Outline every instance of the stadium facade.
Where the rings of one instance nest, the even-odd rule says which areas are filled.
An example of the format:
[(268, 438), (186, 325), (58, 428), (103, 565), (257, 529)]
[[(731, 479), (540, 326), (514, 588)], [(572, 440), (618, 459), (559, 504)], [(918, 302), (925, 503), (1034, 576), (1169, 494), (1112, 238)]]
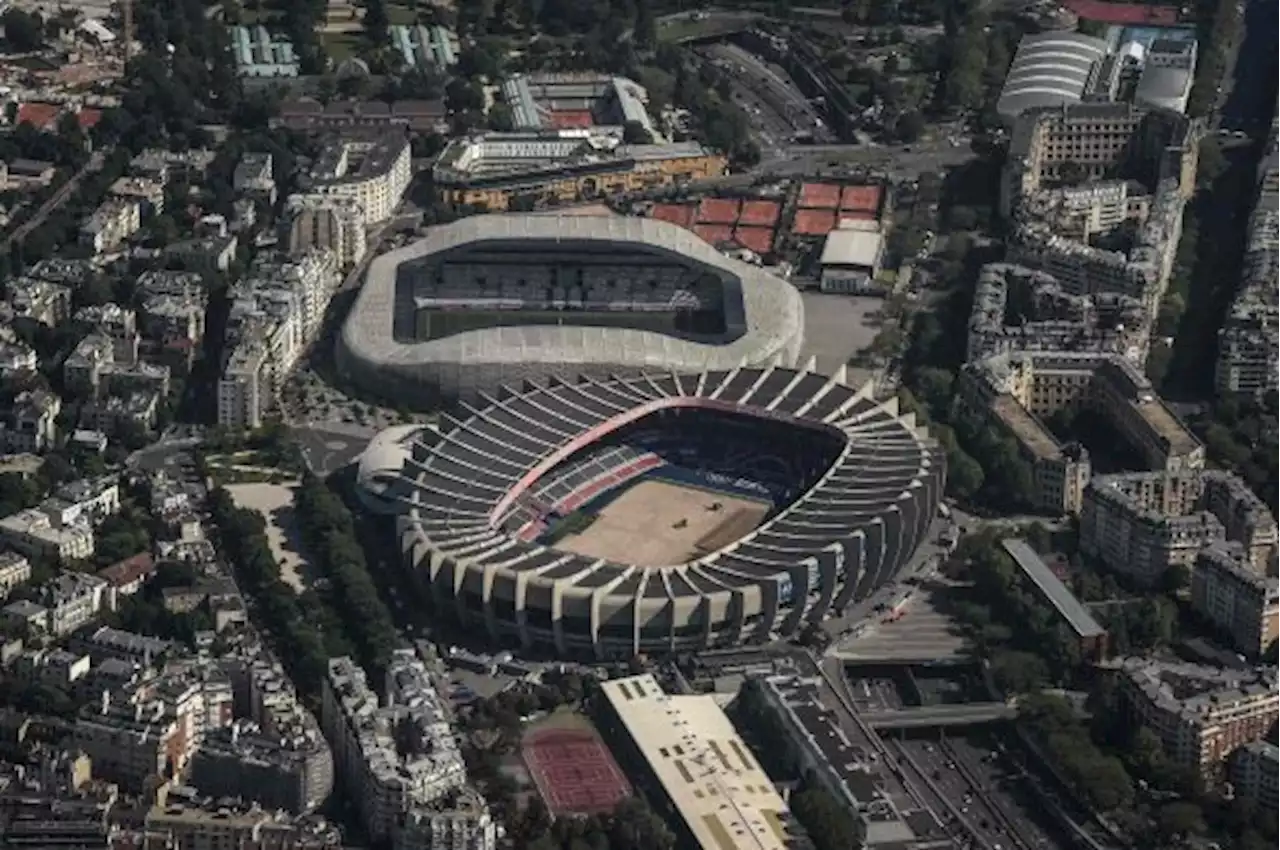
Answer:
[[(813, 371), (808, 368), (746, 367), (688, 375), (669, 373), (564, 382), (503, 392), (472, 405), (432, 429), (400, 428), (376, 438), (360, 461), (358, 482), (369, 507), (397, 516), (405, 567), (440, 610), (452, 610), (466, 626), (486, 630), (494, 642), (587, 657), (614, 658), (732, 645), (792, 633), (866, 596), (896, 575), (926, 536), (945, 486), (945, 454), (923, 427), (898, 411), (896, 400), (876, 401), (870, 391)], [(700, 494), (696, 513), (719, 510), (719, 499), (749, 493), (769, 506), (745, 526), (729, 515), (678, 563), (639, 565), (586, 552), (555, 533), (570, 518), (592, 510), (654, 476), (684, 482)], [(669, 535), (678, 524), (654, 525), (652, 535)]]
[(724, 256), (693, 234), (674, 225), (649, 219), (595, 216), (493, 215), (473, 217), (432, 230), (424, 239), (375, 259), (338, 342), (337, 363), (344, 376), (366, 390), (414, 407), (475, 398), (506, 384), (557, 377), (632, 375), (644, 371), (700, 371), (750, 366), (795, 365), (803, 339), (803, 306), (795, 287), (759, 268)]

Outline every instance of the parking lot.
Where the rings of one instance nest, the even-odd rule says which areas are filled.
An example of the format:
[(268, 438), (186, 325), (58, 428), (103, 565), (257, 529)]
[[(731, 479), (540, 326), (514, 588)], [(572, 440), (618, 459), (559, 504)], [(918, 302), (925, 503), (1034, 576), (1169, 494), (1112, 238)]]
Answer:
[(869, 296), (851, 296), (807, 291), (801, 293), (805, 311), (805, 338), (801, 360), (816, 356), (818, 370), (828, 374), (843, 365), (856, 353), (870, 346), (880, 328), (872, 316), (883, 307), (883, 299)]

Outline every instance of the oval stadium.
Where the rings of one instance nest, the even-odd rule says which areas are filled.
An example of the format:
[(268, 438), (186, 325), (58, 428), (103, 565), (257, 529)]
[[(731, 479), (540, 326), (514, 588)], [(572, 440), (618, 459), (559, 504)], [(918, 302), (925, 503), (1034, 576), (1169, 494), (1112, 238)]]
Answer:
[(945, 454), (922, 426), (863, 389), (809, 370), (772, 367), (561, 382), (483, 397), (433, 428), (400, 427), (376, 437), (359, 461), (360, 492), (372, 510), (396, 514), (404, 558), (418, 585), (470, 627), (486, 629), (493, 642), (573, 656), (612, 658), (731, 645), (793, 632), (869, 594), (894, 577), (926, 535), (945, 483)]
[(701, 239), (676, 225), (645, 218), (535, 214), (481, 215), (431, 229), (425, 238), (376, 258), (344, 325), (335, 356), (343, 377), (365, 390), (419, 409), (466, 398), (525, 380), (637, 374), (643, 371), (697, 371), (752, 366), (795, 365), (803, 339), (803, 306), (796, 288), (760, 268), (724, 256)]

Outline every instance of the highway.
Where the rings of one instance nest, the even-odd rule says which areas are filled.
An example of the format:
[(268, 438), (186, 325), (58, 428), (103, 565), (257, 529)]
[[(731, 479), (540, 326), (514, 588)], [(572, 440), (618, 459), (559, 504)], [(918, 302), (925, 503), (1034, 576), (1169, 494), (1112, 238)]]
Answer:
[(985, 703), (968, 703), (951, 705), (913, 706), (861, 713), (862, 720), (874, 729), (939, 728), (941, 727), (969, 725), (1013, 718), (1016, 714), (1016, 708), (1000, 702)]

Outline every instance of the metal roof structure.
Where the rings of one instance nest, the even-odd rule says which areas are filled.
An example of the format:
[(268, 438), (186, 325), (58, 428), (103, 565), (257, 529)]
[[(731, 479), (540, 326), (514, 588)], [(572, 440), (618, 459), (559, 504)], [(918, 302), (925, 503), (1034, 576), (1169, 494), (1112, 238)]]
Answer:
[(1001, 545), (1023, 572), (1037, 587), (1045, 598), (1066, 622), (1078, 638), (1087, 639), (1105, 635), (1106, 631), (1026, 542), (1020, 539), (1005, 539)]
[[(520, 380), (661, 370), (691, 371), (795, 363), (803, 338), (803, 306), (796, 288), (759, 267), (728, 258), (691, 233), (672, 224), (643, 218), (530, 214), (475, 216), (431, 230), (424, 239), (376, 258), (369, 267), (365, 283), (344, 325), (338, 347), (339, 366), (349, 378), (394, 397), (411, 401), (415, 392), (465, 397)], [(521, 251), (562, 252), (568, 265), (578, 252), (615, 248), (649, 263), (682, 266), (717, 277), (733, 290), (732, 332), (716, 337), (688, 334), (675, 335), (614, 322), (608, 326), (584, 324), (510, 324), (465, 331), (423, 341), (398, 339), (396, 329), (414, 309), (404, 294), (401, 278), (448, 251), (501, 250), (514, 257)]]
[(1109, 53), (1109, 44), (1104, 40), (1077, 33), (1055, 31), (1025, 36), (1020, 43), (1009, 71), (997, 105), (997, 111), (1008, 121), (1033, 108), (1078, 103), (1087, 87), (1094, 64)]

